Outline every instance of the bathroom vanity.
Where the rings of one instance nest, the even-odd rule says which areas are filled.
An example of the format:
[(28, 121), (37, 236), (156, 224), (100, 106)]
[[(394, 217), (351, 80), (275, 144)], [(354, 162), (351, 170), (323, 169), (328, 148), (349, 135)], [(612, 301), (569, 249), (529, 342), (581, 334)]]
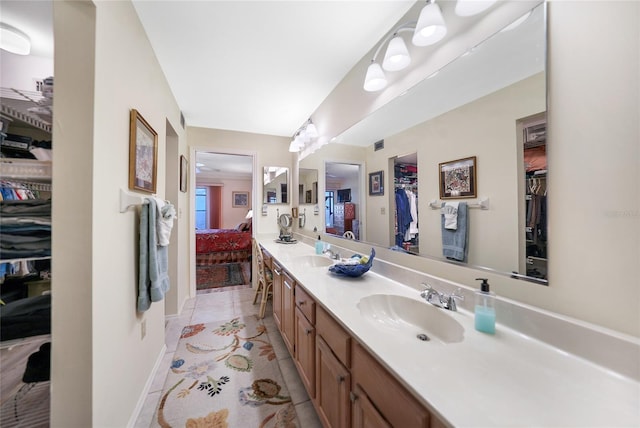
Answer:
[[(456, 312), (437, 308), (420, 298), (420, 282), (400, 283), (371, 270), (359, 278), (340, 277), (328, 272), (328, 266), (334, 261), (325, 256), (314, 254), (314, 247), (302, 242), (294, 246), (277, 245), (270, 235), (259, 240), (274, 273), (274, 318), (321, 420), (326, 427), (372, 427), (509, 426), (640, 426), (640, 384), (636, 378), (593, 363), (582, 355), (575, 355), (501, 324), (501, 314), (506, 318), (507, 302), (502, 301), (498, 308), (498, 321), (495, 336), (475, 331), (472, 311), (467, 309), (472, 289), (461, 284), (466, 299)], [(443, 281), (422, 275), (424, 281), (437, 285)], [(385, 262), (376, 258), (374, 266), (384, 267)], [(539, 322), (534, 316), (524, 322)], [(630, 347), (637, 352), (637, 342)], [(388, 265), (379, 271), (389, 271)], [(407, 278), (401, 274), (392, 278)]]

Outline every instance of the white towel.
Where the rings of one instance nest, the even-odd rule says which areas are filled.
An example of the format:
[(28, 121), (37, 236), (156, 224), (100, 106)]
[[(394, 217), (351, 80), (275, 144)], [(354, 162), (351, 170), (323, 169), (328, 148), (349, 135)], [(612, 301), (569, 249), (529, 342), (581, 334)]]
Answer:
[(444, 224), (445, 229), (453, 230), (457, 230), (457, 223), (459, 202), (446, 202), (444, 207), (442, 208), (442, 212), (444, 215), (444, 219), (445, 223)]
[(176, 217), (176, 212), (174, 206), (168, 202), (154, 197), (157, 207), (156, 225), (157, 239), (157, 246), (168, 246), (170, 242), (170, 237), (174, 221)]

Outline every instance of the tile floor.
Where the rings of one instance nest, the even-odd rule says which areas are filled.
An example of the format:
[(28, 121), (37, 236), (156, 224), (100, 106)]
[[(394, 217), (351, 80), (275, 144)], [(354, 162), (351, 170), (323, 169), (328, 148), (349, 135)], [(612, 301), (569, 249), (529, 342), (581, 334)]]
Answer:
[[(256, 314), (260, 304), (253, 305), (254, 290), (245, 286), (236, 286), (223, 289), (218, 289), (214, 292), (202, 293), (187, 302), (182, 312), (179, 316), (168, 318), (166, 324), (166, 339), (167, 351), (154, 379), (142, 410), (135, 425), (136, 428), (148, 428), (151, 424), (154, 413), (159, 401), (165, 379), (183, 327), (190, 324), (205, 323), (229, 317)], [(271, 303), (269, 302), (264, 320), (268, 335), (274, 349), (284, 380), (289, 391), (296, 409), (298, 418), (298, 428), (313, 428), (322, 426), (299, 376), (291, 357), (278, 331), (271, 314)]]

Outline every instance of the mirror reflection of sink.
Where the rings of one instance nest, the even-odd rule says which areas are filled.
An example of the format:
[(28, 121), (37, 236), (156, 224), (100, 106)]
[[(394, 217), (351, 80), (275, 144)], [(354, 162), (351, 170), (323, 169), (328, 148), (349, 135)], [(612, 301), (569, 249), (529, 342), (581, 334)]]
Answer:
[(451, 343), (462, 342), (464, 335), (464, 329), (461, 324), (443, 310), (425, 302), (418, 301), (404, 296), (376, 294), (362, 298), (357, 305), (362, 316), (377, 326), (417, 337), (421, 340), (433, 340), (444, 343)]
[(292, 261), (298, 264), (311, 267), (327, 267), (333, 265), (334, 261), (326, 256), (318, 255), (304, 255), (306, 256), (301, 256), (293, 258)]

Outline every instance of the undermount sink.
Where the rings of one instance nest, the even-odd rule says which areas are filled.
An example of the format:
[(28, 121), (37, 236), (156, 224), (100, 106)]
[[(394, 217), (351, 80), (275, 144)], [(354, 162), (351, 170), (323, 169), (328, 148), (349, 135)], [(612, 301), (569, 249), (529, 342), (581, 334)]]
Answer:
[(411, 335), (425, 341), (434, 340), (444, 343), (452, 343), (461, 342), (464, 337), (464, 329), (461, 324), (443, 310), (428, 303), (397, 295), (389, 295), (377, 294), (362, 298), (357, 305), (362, 316), (377, 326), (397, 332)]
[(291, 261), (304, 266), (313, 267), (327, 267), (333, 265), (334, 261), (326, 256), (320, 255), (306, 255), (293, 258)]

